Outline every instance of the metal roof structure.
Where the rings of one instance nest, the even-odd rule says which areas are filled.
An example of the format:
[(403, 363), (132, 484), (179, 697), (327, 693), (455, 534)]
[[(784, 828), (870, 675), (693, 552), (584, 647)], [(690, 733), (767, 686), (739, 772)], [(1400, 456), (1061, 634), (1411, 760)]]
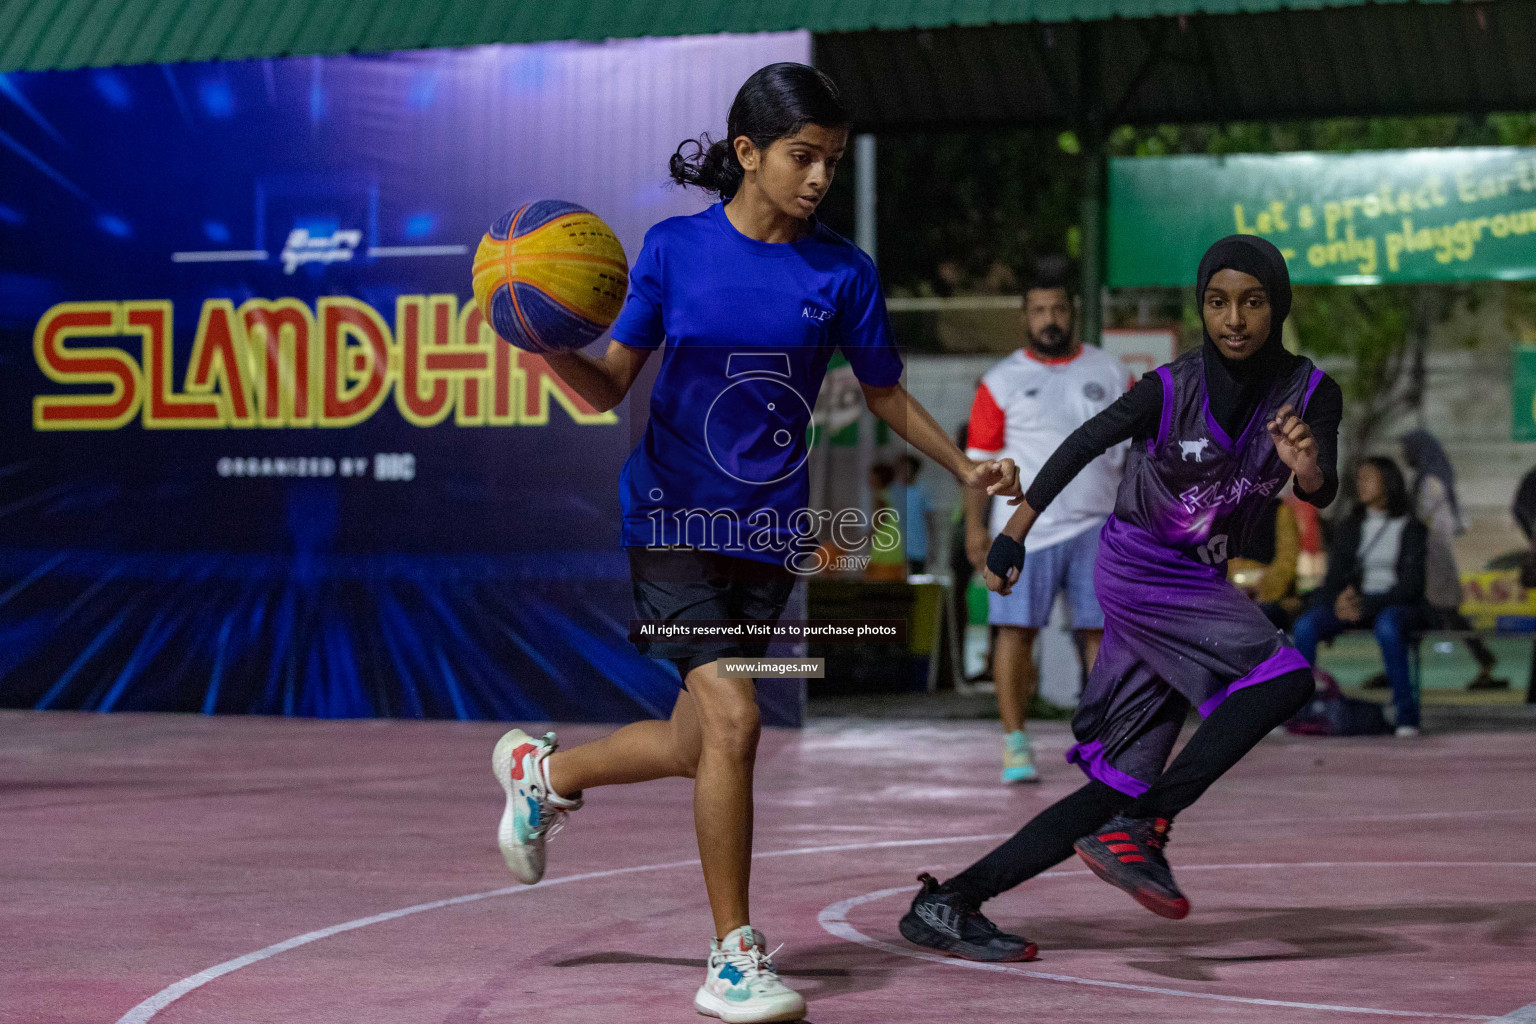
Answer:
[(1003, 25), (1149, 19), (1201, 15), (1221, 16), (1282, 11), (1321, 11), (1360, 7), (1425, 6), (1412, 0), (1157, 0), (640, 0), (443, 0), (433, 3), (392, 0), (0, 0), (0, 23), (10, 26), (0, 47), (0, 72), (319, 54), (360, 53), (466, 45), (803, 29), (819, 34), (985, 27)]
[(816, 62), (837, 79), (861, 128), (876, 130), (986, 124), (1076, 124), (1097, 109), (1109, 123), (1128, 123), (1536, 109), (1536, 4), (1526, 0), (795, 0), (445, 0), (432, 4), (394, 0), (0, 0), (0, 24), (11, 26), (0, 43), (0, 72), (318, 54), (360, 53), (477, 44), (803, 29), (814, 33)]
[[(1077, 131), (1083, 155), (1083, 294), (1100, 295), (1103, 254), (1105, 138), (1115, 124), (1536, 110), (1536, 0), (543, 0), (148, 0), (0, 0), (0, 73), (114, 65), (377, 52), (484, 44), (800, 30), (813, 33), (815, 62), (837, 81), (859, 131), (874, 132), (1014, 125), (1060, 125)], [(1084, 304), (1084, 333), (1097, 332), (1098, 302)]]
[(1264, 10), (966, 28), (821, 34), (815, 37), (816, 62), (837, 79), (861, 131), (1002, 124), (1076, 124), (1097, 107), (1107, 123), (1168, 123), (1536, 109), (1536, 2), (1498, 0), (1487, 3), (1378, 3), (1309, 8), (1250, 5)]

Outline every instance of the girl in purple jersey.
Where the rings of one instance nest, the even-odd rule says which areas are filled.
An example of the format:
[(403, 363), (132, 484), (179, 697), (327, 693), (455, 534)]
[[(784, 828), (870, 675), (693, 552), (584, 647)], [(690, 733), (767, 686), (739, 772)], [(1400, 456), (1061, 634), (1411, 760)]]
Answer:
[[(1190, 909), (1163, 856), (1172, 820), (1274, 728), (1303, 707), (1314, 691), (1309, 665), (1252, 601), (1226, 580), (1226, 558), (1294, 474), (1296, 495), (1321, 509), (1337, 492), (1336, 450), (1342, 398), (1339, 387), (1308, 360), (1283, 349), (1280, 332), (1292, 300), (1285, 260), (1272, 243), (1238, 234), (1213, 244), (1199, 265), (1197, 289), (1205, 331), (1203, 346), (1148, 374), (1117, 402), (1070, 435), (1048, 460), (988, 555), (988, 588), (1006, 595), (1020, 575), (1025, 539), (1038, 514), (1083, 467), (1113, 444), (1133, 440), (1113, 515), (1103, 527), (1094, 583), (1106, 618), (1105, 636), (1072, 726), (1078, 742), (1067, 755), (1089, 775), (1089, 783), (1042, 812), (1006, 842), (946, 884), (927, 876), (900, 928), (910, 942), (980, 960), (1022, 959), (1035, 948), (1026, 939), (1002, 933), (978, 911), (981, 904), (1078, 852), (1096, 873), (1160, 916), (1182, 918)], [(1166, 762), (1191, 706), (1205, 719), (1172, 765)]]

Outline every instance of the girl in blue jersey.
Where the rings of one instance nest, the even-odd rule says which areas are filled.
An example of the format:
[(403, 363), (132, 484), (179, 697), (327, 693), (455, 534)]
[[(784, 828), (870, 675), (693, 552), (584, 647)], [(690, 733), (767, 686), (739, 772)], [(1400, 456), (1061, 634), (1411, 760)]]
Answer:
[[(878, 277), (871, 259), (814, 218), (848, 140), (848, 119), (830, 79), (808, 66), (784, 63), (762, 68), (743, 85), (731, 107), (726, 140), (684, 143), (670, 161), (675, 181), (717, 194), (723, 201), (694, 216), (672, 218), (651, 228), (631, 272), (631, 291), (602, 358), (575, 353), (546, 355), (552, 369), (597, 409), (608, 410), (622, 401), (650, 355), (665, 344), (645, 435), (622, 469), (623, 543), (629, 555), (638, 620), (777, 622), (797, 577), (815, 569), (814, 513), (808, 509), (807, 428), (828, 360), (840, 349), (860, 380), (869, 409), (968, 486), (1017, 495), (1017, 473), (1010, 461), (976, 463), (966, 457), (901, 386), (902, 363), (891, 337)], [(498, 744), (492, 765), (508, 797), (498, 839), (509, 867), (526, 884), (543, 877), (545, 836), (591, 787), (679, 776), (693, 778), (695, 827), (715, 929), (705, 982), (695, 997), (696, 1010), (731, 1022), (797, 1020), (804, 1014), (804, 1000), (780, 981), (762, 936), (750, 923), (748, 892), (752, 838), (752, 786), (760, 717), (751, 679), (720, 676), (715, 663), (722, 657), (761, 657), (767, 643), (722, 639), (717, 642), (650, 641), (641, 651), (676, 663), (684, 684), (670, 720), (632, 723), (597, 741), (556, 753), (553, 733), (539, 740), (513, 729)]]

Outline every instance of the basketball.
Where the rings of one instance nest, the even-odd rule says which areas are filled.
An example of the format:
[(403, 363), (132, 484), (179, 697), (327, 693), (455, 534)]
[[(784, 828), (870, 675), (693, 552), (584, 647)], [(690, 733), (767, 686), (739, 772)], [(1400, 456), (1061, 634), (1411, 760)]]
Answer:
[(520, 349), (537, 353), (583, 348), (610, 326), (619, 313), (627, 291), (628, 267), (623, 248), (612, 230), (598, 216), (576, 204), (555, 200), (537, 200), (523, 205), (498, 219), (482, 238), (473, 262), (473, 291), (480, 310), (500, 337)]

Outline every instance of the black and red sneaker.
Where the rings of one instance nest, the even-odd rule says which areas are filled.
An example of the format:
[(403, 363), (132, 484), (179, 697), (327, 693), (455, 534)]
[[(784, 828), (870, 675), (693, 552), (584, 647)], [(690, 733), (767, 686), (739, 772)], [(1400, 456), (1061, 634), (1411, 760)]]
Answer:
[(918, 877), (923, 886), (914, 898), (910, 910), (900, 921), (899, 929), (904, 938), (915, 944), (970, 960), (985, 962), (1013, 962), (1035, 959), (1037, 952), (1036, 944), (1023, 937), (1002, 932), (958, 893), (945, 892), (933, 875), (925, 873)]
[(1164, 818), (1132, 818), (1121, 815), (1111, 819), (1105, 826), (1075, 842), (1075, 850), (1092, 871), (1102, 879), (1128, 893), (1145, 908), (1160, 916), (1176, 920), (1189, 914), (1189, 902), (1175, 882), (1163, 851), (1171, 830), (1171, 820)]

